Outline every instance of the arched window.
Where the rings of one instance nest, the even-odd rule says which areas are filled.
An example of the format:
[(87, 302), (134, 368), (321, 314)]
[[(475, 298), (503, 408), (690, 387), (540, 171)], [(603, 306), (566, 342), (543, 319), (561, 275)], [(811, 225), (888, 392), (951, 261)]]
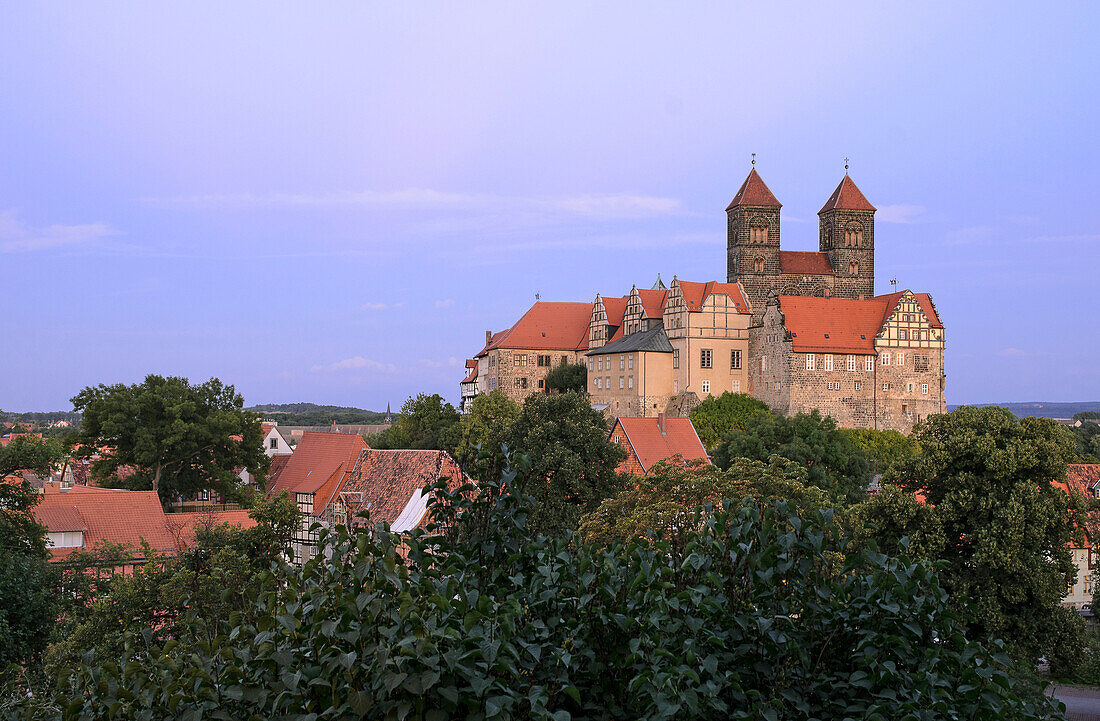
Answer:
[(761, 226), (755, 225), (750, 227), (749, 236), (749, 242), (753, 244), (764, 244), (767, 242), (768, 230), (766, 226)]
[(756, 258), (754, 261), (754, 271), (758, 273), (764, 272), (764, 262), (763, 258)]
[(862, 226), (858, 223), (851, 223), (844, 229), (844, 247), (862, 247)]
[(858, 262), (849, 262), (849, 271), (850, 275), (858, 275), (859, 271), (859, 266)]

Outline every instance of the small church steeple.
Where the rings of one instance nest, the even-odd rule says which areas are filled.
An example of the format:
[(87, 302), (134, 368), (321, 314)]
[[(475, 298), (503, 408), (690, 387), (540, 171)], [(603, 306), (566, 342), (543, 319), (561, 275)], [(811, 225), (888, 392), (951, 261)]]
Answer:
[(754, 166), (726, 209), (727, 217), (727, 282), (746, 282), (752, 277), (776, 276), (780, 274), (780, 212), (782, 205), (764, 182)]
[(392, 425), (391, 411), (390, 404), (388, 401), (387, 406), (386, 414), (384, 419), (384, 423), (388, 425)]
[(866, 198), (848, 174), (846, 165), (845, 175), (819, 212), (819, 250), (829, 254), (830, 263), (834, 270), (835, 282), (834, 292), (838, 297), (857, 298), (874, 296), (874, 216), (876, 209)]

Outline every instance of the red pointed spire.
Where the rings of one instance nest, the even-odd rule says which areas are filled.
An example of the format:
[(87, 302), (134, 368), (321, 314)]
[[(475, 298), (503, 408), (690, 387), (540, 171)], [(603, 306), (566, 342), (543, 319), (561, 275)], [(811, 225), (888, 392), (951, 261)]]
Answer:
[(876, 211), (875, 207), (871, 205), (846, 173), (842, 180), (818, 214), (826, 211), (836, 209), (870, 211)]
[(736, 206), (763, 206), (780, 208), (781, 204), (766, 185), (754, 168), (753, 168), (729, 205), (727, 211)]

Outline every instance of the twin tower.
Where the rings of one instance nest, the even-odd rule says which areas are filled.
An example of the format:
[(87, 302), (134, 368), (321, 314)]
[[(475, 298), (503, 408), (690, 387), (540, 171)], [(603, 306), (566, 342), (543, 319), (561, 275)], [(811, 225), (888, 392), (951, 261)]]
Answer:
[(792, 295), (861, 299), (874, 297), (874, 214), (876, 210), (846, 173), (819, 213), (819, 252), (783, 251), (780, 244), (780, 203), (753, 168), (727, 208), (727, 281), (741, 283), (753, 307), (754, 322), (762, 317), (767, 299), (773, 295)]

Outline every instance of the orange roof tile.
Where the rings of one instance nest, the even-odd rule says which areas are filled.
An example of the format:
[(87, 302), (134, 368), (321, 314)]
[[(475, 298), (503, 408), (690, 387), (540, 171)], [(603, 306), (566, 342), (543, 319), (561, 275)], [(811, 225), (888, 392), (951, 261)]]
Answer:
[(592, 313), (592, 304), (577, 302), (540, 302), (535, 303), (509, 330), (493, 336), (493, 340), (486, 346), (486, 351), (497, 348), (532, 350), (581, 350), (587, 348), (589, 327)]
[(1068, 464), (1067, 469), (1067, 481), (1070, 487), (1089, 497), (1096, 497), (1097, 488), (1100, 487), (1100, 464)]
[(846, 174), (818, 214), (835, 209), (840, 209), (870, 211), (876, 211), (875, 207), (871, 205), (849, 176)]
[[(792, 334), (792, 347), (795, 352), (834, 352), (860, 354), (874, 354), (874, 339), (897, 305), (898, 300), (907, 290), (863, 300), (779, 295), (780, 310), (784, 313), (785, 326)], [(933, 327), (943, 328), (927, 294), (913, 294)]]
[[(175, 540), (168, 527), (157, 493), (153, 491), (127, 491), (84, 488), (83, 492), (46, 494), (33, 510), (38, 521), (53, 531), (84, 531), (85, 548), (93, 548), (103, 542), (120, 543), (139, 548), (144, 539), (155, 550), (167, 553), (175, 552)], [(51, 550), (51, 560), (57, 560), (68, 555), (73, 549), (60, 548)], [(74, 525), (77, 515), (83, 522), (83, 528), (64, 527)]]
[(608, 324), (612, 326), (621, 326), (628, 301), (626, 297), (606, 297), (602, 297), (604, 305)]
[(272, 495), (287, 490), (293, 500), (296, 493), (314, 493), (314, 507), (318, 512), (326, 506), (330, 498), (353, 468), (360, 452), (368, 447), (360, 434), (351, 434), (316, 432), (305, 432), (269, 491)]
[(466, 377), (460, 383), (468, 383), (476, 381), (478, 374), (478, 365), (476, 361), (473, 362), (473, 365), (469, 365), (469, 360), (467, 363), (468, 373)]
[[(658, 461), (670, 458), (678, 454), (685, 460), (709, 460), (705, 450), (689, 418), (664, 418), (664, 434), (658, 426), (658, 418), (621, 417), (617, 419), (616, 426), (621, 428), (642, 469), (647, 472)], [(612, 435), (616, 432), (613, 426)]]
[(700, 311), (709, 296), (714, 295), (727, 295), (731, 297), (738, 313), (751, 314), (751, 308), (741, 289), (740, 285), (736, 283), (721, 283), (713, 281), (704, 283), (690, 282), (677, 280), (686, 306), (689, 311)]
[(271, 459), (269, 469), (267, 476), (267, 484), (269, 488), (277, 481), (280, 474), (284, 470), (288, 460), (294, 454), (275, 454)]
[(781, 207), (781, 203), (775, 197), (754, 168), (752, 168), (746, 179), (728, 206), (727, 210), (739, 205), (750, 206)]
[(166, 521), (169, 528), (177, 539), (179, 550), (195, 545), (196, 537), (196, 530), (201, 527), (211, 527), (226, 524), (242, 529), (252, 528), (257, 525), (256, 520), (252, 518), (247, 510), (238, 510), (234, 511), (219, 511), (176, 513), (166, 514)]
[(834, 275), (834, 270), (829, 260), (828, 253), (824, 252), (800, 251), (784, 251), (780, 250), (780, 269), (782, 274), (803, 275)]
[(663, 318), (663, 312), (668, 290), (637, 289), (642, 306), (647, 318), (654, 319), (659, 319)]
[(395, 531), (401, 532), (422, 526), (428, 520), (427, 497), (420, 493), (422, 489), (443, 477), (450, 477), (448, 485), (452, 490), (470, 479), (464, 475), (458, 465), (446, 452), (430, 450), (391, 450), (367, 449), (361, 453), (355, 469), (341, 490), (340, 497), (348, 507), (349, 519), (364, 510), (368, 511), (370, 524), (385, 522)]

